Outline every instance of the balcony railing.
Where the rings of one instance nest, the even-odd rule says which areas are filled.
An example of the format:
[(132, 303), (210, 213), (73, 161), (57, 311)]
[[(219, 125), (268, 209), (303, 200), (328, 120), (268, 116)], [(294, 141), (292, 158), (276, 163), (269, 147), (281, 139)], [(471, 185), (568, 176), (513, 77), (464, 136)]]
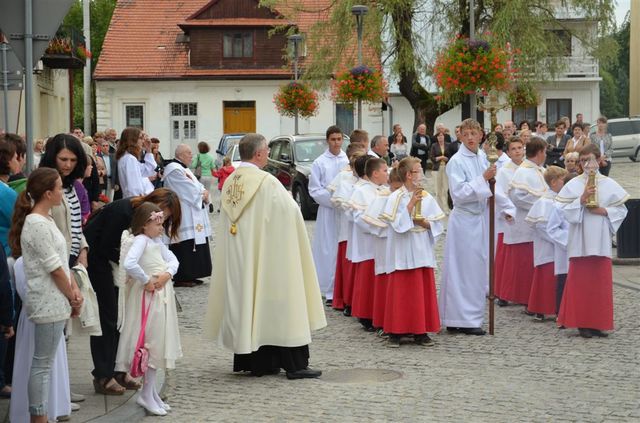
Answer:
[[(546, 73), (546, 79), (556, 80), (563, 79), (595, 78), (599, 77), (599, 64), (597, 59), (586, 56), (570, 56), (568, 57), (560, 57), (543, 59), (538, 61), (531, 65), (526, 65), (522, 66), (520, 72), (521, 76), (532, 75), (534, 67), (538, 70), (538, 74), (542, 73)], [(552, 77), (549, 71), (552, 67), (558, 69)]]

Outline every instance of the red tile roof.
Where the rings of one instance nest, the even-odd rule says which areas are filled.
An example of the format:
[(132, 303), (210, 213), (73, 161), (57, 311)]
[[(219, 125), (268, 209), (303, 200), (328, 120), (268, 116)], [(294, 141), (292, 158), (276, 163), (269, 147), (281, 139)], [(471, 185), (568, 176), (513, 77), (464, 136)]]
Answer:
[[(181, 79), (200, 78), (214, 78), (235, 79), (239, 76), (245, 78), (253, 76), (264, 78), (288, 78), (292, 72), (284, 69), (246, 69), (242, 70), (198, 69), (191, 68), (188, 63), (188, 44), (176, 42), (177, 37), (183, 33), (178, 24), (194, 25), (197, 19), (191, 19), (213, 2), (207, 0), (118, 0), (94, 75), (95, 80)], [(298, 28), (303, 32), (319, 20), (328, 18), (331, 0), (304, 0), (305, 12), (296, 12)], [(269, 21), (286, 23), (284, 19), (240, 19), (219, 19), (217, 24), (230, 25), (232, 21), (248, 24), (248, 21), (260, 21), (261, 26)], [(278, 9), (282, 14), (286, 15), (287, 9), (283, 7)], [(216, 20), (203, 20), (208, 23)]]
[(251, 26), (255, 27), (260, 26), (277, 26), (291, 23), (282, 19), (267, 19), (245, 18), (227, 18), (225, 19), (193, 19), (178, 23), (177, 25), (181, 27), (207, 27), (230, 26)]

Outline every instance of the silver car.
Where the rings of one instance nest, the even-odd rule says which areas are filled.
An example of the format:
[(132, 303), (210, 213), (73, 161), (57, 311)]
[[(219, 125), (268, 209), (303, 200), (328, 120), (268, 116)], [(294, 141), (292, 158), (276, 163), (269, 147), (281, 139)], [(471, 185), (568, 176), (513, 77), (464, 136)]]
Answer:
[[(608, 131), (612, 136), (613, 157), (628, 157), (635, 162), (640, 158), (640, 117), (635, 117), (631, 118), (617, 118), (608, 120)], [(597, 127), (595, 124), (590, 127), (590, 133), (596, 133)]]

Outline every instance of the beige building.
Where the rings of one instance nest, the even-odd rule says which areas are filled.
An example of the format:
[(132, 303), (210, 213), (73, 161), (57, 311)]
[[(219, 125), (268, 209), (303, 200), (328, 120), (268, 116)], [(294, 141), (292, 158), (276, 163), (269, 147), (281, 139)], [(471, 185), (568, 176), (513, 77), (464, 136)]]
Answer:
[(630, 81), (629, 88), (629, 116), (640, 116), (640, 2), (636, 1), (632, 1), (630, 11), (630, 62), (629, 77)]

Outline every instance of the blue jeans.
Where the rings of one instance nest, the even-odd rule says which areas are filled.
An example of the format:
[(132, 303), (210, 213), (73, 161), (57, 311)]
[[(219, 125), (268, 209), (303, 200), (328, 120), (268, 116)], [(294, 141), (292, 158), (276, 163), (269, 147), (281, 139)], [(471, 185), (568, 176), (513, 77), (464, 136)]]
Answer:
[(56, 322), (40, 324), (35, 324), (35, 331), (34, 336), (35, 346), (29, 378), (28, 386), (29, 408), (30, 415), (41, 416), (47, 414), (47, 403), (49, 396), (49, 389), (51, 369), (59, 343), (61, 339), (65, 325), (65, 320)]

